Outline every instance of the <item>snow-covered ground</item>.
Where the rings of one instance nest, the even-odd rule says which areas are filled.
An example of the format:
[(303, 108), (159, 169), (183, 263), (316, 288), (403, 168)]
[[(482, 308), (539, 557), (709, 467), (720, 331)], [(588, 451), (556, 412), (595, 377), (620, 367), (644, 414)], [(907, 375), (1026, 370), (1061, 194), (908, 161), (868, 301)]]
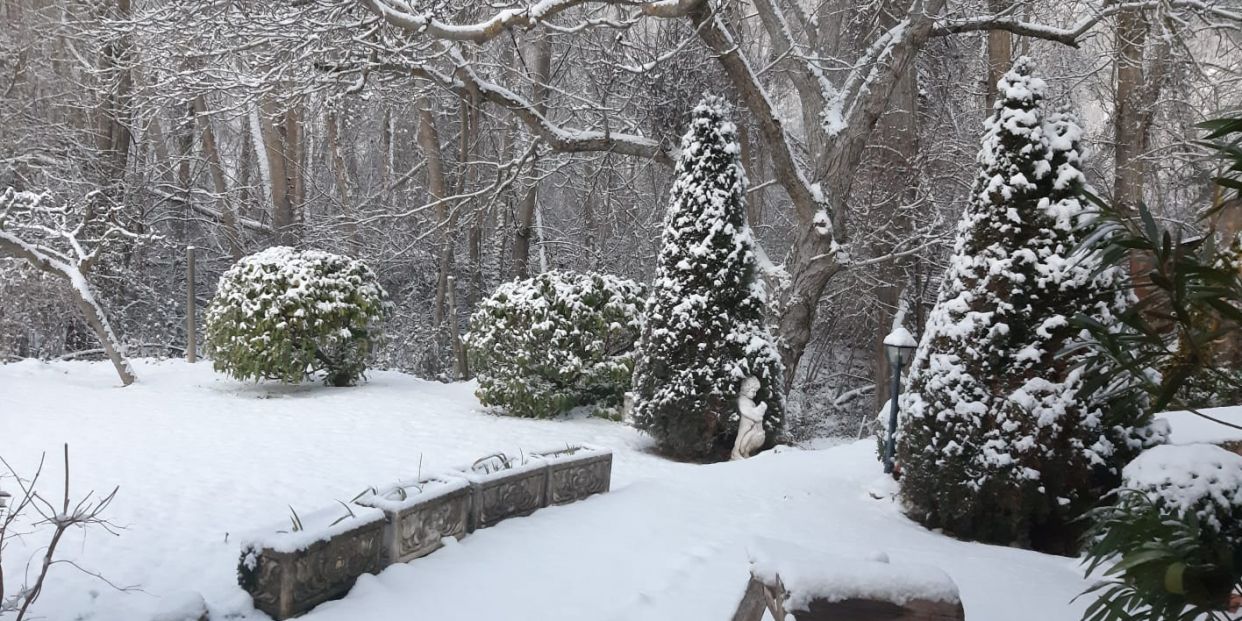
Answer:
[[(583, 441), (614, 448), (613, 492), (503, 523), (416, 561), (364, 577), (345, 599), (323, 605), (305, 617), (310, 621), (441, 619), (717, 621), (730, 618), (748, 577), (748, 551), (773, 538), (830, 556), (858, 558), (883, 550), (893, 561), (937, 565), (958, 582), (969, 618), (1044, 621), (1079, 619), (1085, 602), (1069, 603), (1086, 586), (1076, 560), (1014, 549), (961, 542), (925, 530), (902, 516), (890, 499), (875, 500), (870, 493), (885, 486), (871, 440), (818, 450), (788, 450), (740, 462), (703, 466), (670, 462), (647, 453), (648, 440), (627, 426), (595, 419), (530, 421), (483, 413), (468, 384), (440, 385), (395, 373), (373, 372), (369, 384), (346, 389), (243, 384), (215, 375), (208, 363), (138, 362), (139, 384), (120, 389), (111, 367), (101, 363), (25, 363), (0, 366), (0, 454), (21, 472), (31, 473), (42, 451), (58, 458), (61, 443), (70, 443), (73, 493), (121, 487), (107, 517), (125, 529), (115, 537), (99, 531), (75, 534), (61, 546), (65, 557), (134, 591), (122, 593), (64, 564), (37, 606), (44, 619), (142, 621), (185, 600), (187, 592), (201, 592), (215, 618), (261, 619), (235, 581), (238, 541), (257, 529), (287, 521), (289, 506), (304, 512), (355, 496), (365, 487), (422, 472), (450, 467), (499, 450)], [(5, 552), (6, 587), (15, 588), (26, 561), (44, 542), (30, 537)], [(53, 458), (42, 490), (55, 494), (63, 473)]]
[(1175, 444), (1242, 442), (1242, 429), (1233, 428), (1219, 424), (1210, 419), (1223, 422), (1242, 428), (1242, 406), (1231, 406), (1229, 407), (1209, 408), (1201, 410), (1198, 414), (1186, 411), (1167, 412), (1158, 416), (1168, 421), (1171, 431), (1169, 442)]

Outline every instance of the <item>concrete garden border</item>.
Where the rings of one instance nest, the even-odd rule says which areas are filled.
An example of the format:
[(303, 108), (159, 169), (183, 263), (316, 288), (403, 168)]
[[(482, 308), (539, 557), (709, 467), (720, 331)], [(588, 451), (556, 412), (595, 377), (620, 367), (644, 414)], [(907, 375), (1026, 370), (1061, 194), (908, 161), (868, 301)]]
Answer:
[(304, 613), (320, 603), (337, 598), (348, 592), (358, 578), (365, 573), (377, 573), (385, 566), (382, 558), (384, 522), (384, 512), (374, 508), (337, 506), (323, 509), (298, 519), (298, 529), (272, 533), (243, 545), (238, 571), (239, 584), (253, 597), (255, 607), (278, 621)]
[(612, 450), (588, 445), (568, 445), (563, 448), (521, 454), (516, 457), (500, 453), (480, 459), (469, 466), (376, 489), (355, 499), (352, 505), (341, 503), (301, 517), (292, 515), (289, 529), (273, 529), (244, 544), (238, 567), (238, 584), (252, 596), (255, 608), (280, 621), (308, 612), (319, 603), (344, 596), (363, 573), (377, 573), (390, 564), (410, 561), (430, 554), (441, 547), (446, 536), (461, 539), (476, 529), (489, 527), (511, 517), (526, 516), (545, 506), (567, 504), (610, 489)]
[(546, 498), (548, 505), (561, 505), (571, 503), (592, 495), (609, 491), (613, 456), (611, 449), (584, 444), (535, 454), (536, 458), (545, 461), (548, 465)]
[(546, 462), (526, 456), (514, 457), (500, 453), (480, 459), (470, 466), (457, 469), (455, 473), (469, 481), (471, 490), (471, 509), (470, 530), (489, 527), (509, 518), (529, 515), (538, 509), (546, 506), (546, 483), (548, 466)]
[(414, 481), (402, 482), (377, 493), (367, 495), (357, 500), (357, 504), (382, 510), (385, 516), (384, 539), (384, 564), (407, 562), (431, 553), (440, 548), (445, 537), (464, 538), (468, 531), (471, 502), (470, 482), (462, 478), (433, 476)]

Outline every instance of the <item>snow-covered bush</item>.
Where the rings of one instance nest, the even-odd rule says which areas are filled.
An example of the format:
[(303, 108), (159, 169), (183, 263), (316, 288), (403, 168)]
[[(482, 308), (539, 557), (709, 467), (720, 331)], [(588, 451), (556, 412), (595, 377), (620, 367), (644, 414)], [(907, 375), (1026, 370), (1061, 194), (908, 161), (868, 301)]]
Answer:
[(1212, 445), (1155, 446), (1124, 468), (1124, 483), (1117, 491), (1116, 503), (1092, 512), (1093, 525), (1087, 536), (1087, 573), (1106, 566), (1105, 579), (1091, 589), (1100, 595), (1085, 617), (1092, 620), (1150, 619), (1156, 621), (1191, 619), (1234, 619), (1224, 612), (1234, 590), (1242, 587), (1242, 461), (1242, 456)]
[(294, 384), (323, 371), (325, 383), (332, 386), (351, 386), (363, 376), (368, 355), (383, 336), (379, 325), (390, 309), (386, 294), (371, 270), (360, 261), (320, 251), (300, 251), (287, 247), (274, 247), (241, 259), (221, 277), (214, 297), (206, 313), (206, 346), (215, 368), (238, 379), (273, 379)]
[(639, 332), (643, 287), (631, 281), (605, 274), (547, 271), (527, 280), (503, 283), (491, 297), (482, 301), (470, 319), (470, 330), (465, 339), (471, 366), (478, 376), (477, 396), (483, 404), (501, 406), (511, 415), (526, 417), (553, 417), (578, 406), (594, 406), (600, 414), (610, 415), (620, 406), (631, 382), (634, 345)]
[(1081, 242), (1079, 228), (1093, 217), (1081, 195), (1083, 183), (1079, 127), (1068, 113), (1045, 114), (1042, 103), (1045, 83), (1032, 75), (1032, 61), (1022, 57), (998, 84), (1000, 96), (986, 124), (973, 198), (961, 221), (950, 263), (918, 350), (901, 403), (904, 416), (899, 443), (902, 499), (911, 518), (961, 537), (1067, 553), (1078, 546), (1076, 519), (1117, 482), (1121, 468), (1144, 446), (1149, 430), (1137, 423), (1143, 413), (1110, 408), (1099, 391), (1084, 382), (1081, 355), (1059, 355), (1083, 341), (1082, 331), (1070, 322), (1080, 314), (1108, 326), (1131, 300), (1120, 287), (1125, 273), (1116, 267), (1102, 268), (1099, 253), (1073, 253)]
[(763, 319), (765, 296), (762, 281), (758, 278), (753, 236), (745, 220), (745, 176), (741, 165), (735, 125), (726, 119), (726, 106), (720, 98), (706, 97), (694, 110), (690, 128), (683, 138), (652, 291), (645, 307), (645, 322), (635, 372), (635, 424), (655, 437), (664, 452), (694, 459), (726, 454), (734, 441), (738, 426), (737, 396), (743, 380), (752, 375), (761, 381), (755, 403), (767, 403), (764, 425), (771, 442), (782, 423), (785, 406), (782, 362)]

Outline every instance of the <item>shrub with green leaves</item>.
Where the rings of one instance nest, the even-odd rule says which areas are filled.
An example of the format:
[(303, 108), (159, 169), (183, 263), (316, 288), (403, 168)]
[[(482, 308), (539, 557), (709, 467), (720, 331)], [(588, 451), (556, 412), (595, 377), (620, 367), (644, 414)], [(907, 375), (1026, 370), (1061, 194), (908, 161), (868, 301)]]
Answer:
[(287, 247), (273, 247), (242, 259), (222, 276), (206, 316), (206, 345), (215, 369), (241, 380), (271, 379), (295, 384), (322, 373), (325, 383), (332, 386), (351, 386), (363, 377), (367, 357), (383, 336), (379, 325), (390, 309), (388, 298), (373, 272), (361, 261), (320, 251), (300, 251)]
[(1213, 445), (1164, 445), (1147, 450), (1124, 469), (1124, 484), (1117, 492), (1117, 503), (1093, 511), (1093, 526), (1087, 534), (1087, 573), (1103, 567), (1105, 576), (1087, 593), (1096, 593), (1097, 598), (1083, 616), (1087, 621), (1119, 621), (1123, 620), (1176, 621), (1195, 619), (1227, 620), (1235, 617), (1226, 613), (1231, 593), (1242, 587), (1242, 457)]
[(491, 297), (481, 302), (470, 321), (470, 330), (465, 338), (471, 365), (478, 378), (477, 396), (484, 405), (503, 406), (509, 415), (544, 418), (555, 416), (579, 406), (595, 406), (597, 414), (610, 415), (621, 404), (632, 379), (634, 345), (640, 330), (640, 315), (645, 293), (640, 285), (625, 279), (603, 274), (550, 271), (526, 280), (502, 284)]

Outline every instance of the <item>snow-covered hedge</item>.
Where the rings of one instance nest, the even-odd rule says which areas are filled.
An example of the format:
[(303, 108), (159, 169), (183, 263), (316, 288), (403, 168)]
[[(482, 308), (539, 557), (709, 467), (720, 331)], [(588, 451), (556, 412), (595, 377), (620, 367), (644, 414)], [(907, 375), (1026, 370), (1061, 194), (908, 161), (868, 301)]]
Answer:
[(242, 259), (222, 276), (206, 316), (206, 346), (216, 369), (239, 379), (273, 379), (294, 384), (323, 371), (325, 383), (334, 386), (352, 385), (363, 376), (368, 355), (383, 335), (378, 325), (390, 309), (387, 295), (372, 271), (360, 261), (320, 251), (300, 251), (287, 247), (273, 247)]
[(465, 338), (472, 369), (478, 374), (477, 397), (486, 405), (502, 406), (511, 415), (526, 417), (552, 417), (579, 406), (595, 406), (599, 413), (609, 414), (619, 407), (630, 384), (633, 367), (633, 350), (640, 328), (640, 312), (645, 293), (640, 285), (628, 280), (603, 274), (548, 271), (527, 280), (506, 283), (480, 305), (470, 319), (470, 331)]

